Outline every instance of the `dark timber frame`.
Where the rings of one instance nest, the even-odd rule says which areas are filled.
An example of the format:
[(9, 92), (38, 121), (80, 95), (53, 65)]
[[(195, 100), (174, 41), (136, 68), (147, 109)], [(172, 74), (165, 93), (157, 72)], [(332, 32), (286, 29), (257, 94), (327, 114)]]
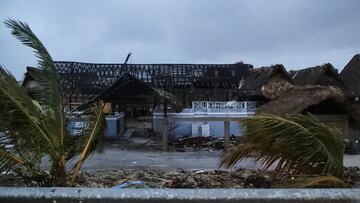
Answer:
[[(118, 81), (124, 74), (128, 74), (142, 81), (151, 87), (156, 88), (163, 89), (176, 95), (185, 105), (189, 106), (192, 100), (192, 94), (198, 90), (203, 93), (204, 100), (214, 98), (216, 101), (216, 95), (220, 89), (227, 99), (230, 99), (230, 93), (233, 98), (237, 96), (239, 82), (249, 70), (253, 68), (252, 65), (240, 63), (232, 64), (98, 64), (57, 61), (55, 64), (62, 82), (64, 91), (71, 104), (71, 99), (81, 98), (82, 102), (90, 100), (99, 95)], [(209, 91), (202, 91), (206, 89)]]

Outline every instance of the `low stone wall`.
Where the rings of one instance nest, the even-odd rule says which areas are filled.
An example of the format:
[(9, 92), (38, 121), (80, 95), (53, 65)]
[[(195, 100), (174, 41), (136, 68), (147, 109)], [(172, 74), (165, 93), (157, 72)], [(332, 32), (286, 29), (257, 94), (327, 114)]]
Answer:
[(107, 189), (85, 188), (20, 188), (2, 187), (0, 190), (0, 202), (22, 203), (23, 202), (50, 202), (54, 203), (63, 202), (80, 202), (85, 203), (94, 202), (129, 202), (138, 203), (163, 202), (182, 203), (195, 202), (199, 203), (206, 202), (226, 202), (230, 203), (235, 202), (310, 202), (318, 203), (327, 202), (360, 202), (360, 189)]

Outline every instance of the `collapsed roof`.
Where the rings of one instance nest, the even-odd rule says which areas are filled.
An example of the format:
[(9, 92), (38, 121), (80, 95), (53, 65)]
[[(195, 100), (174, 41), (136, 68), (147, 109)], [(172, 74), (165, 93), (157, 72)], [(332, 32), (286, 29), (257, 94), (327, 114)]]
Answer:
[(176, 97), (166, 91), (151, 87), (143, 81), (136, 78), (131, 75), (126, 73), (116, 82), (112, 86), (108, 88), (95, 98), (94, 100), (102, 100), (106, 102), (110, 102), (116, 104), (125, 104), (146, 103), (150, 104), (159, 103), (167, 103), (171, 104), (176, 107), (180, 107), (182, 105), (177, 101)]
[[(114, 85), (123, 76), (127, 74), (141, 81), (148, 86), (152, 88), (164, 89), (170, 91), (177, 88), (212, 88), (237, 89), (241, 99), (242, 95), (274, 99), (281, 93), (285, 91), (294, 85), (300, 86), (313, 85), (318, 85), (339, 87), (347, 96), (356, 95), (360, 95), (360, 54), (354, 56), (339, 75), (336, 69), (331, 64), (327, 64), (294, 71), (287, 72), (283, 65), (279, 64), (266, 67), (255, 68), (251, 65), (242, 63), (228, 64), (99, 64), (61, 61), (55, 62), (55, 66), (58, 72), (66, 95), (82, 95), (86, 98), (93, 98), (99, 95)], [(28, 67), (28, 71), (24, 80), (24, 84), (31, 80), (31, 74), (28, 73), (39, 69)], [(271, 88), (263, 88), (271, 82), (274, 84)], [(276, 83), (272, 80), (279, 81), (286, 81)]]
[(81, 94), (97, 95), (114, 84), (119, 79), (125, 74), (129, 74), (155, 88), (171, 89), (175, 88), (194, 87), (203, 88), (214, 87), (227, 88), (237, 86), (240, 80), (249, 70), (253, 68), (252, 65), (242, 63), (228, 64), (100, 64), (71, 62), (59, 61), (54, 63), (57, 69), (65, 91), (72, 93), (76, 91), (83, 93)]
[[(331, 102), (334, 104), (336, 104), (348, 114), (355, 120), (360, 121), (360, 112), (358, 108), (350, 103), (350, 102), (344, 95), (341, 89), (337, 87), (329, 86), (322, 86), (316, 85), (314, 86), (295, 86), (283, 94), (279, 97), (261, 106), (257, 110), (257, 114), (264, 114), (284, 115), (289, 114), (302, 113), (308, 110), (313, 107), (325, 102)], [(337, 111), (338, 109), (332, 109)]]
[(327, 99), (333, 99), (339, 102), (343, 102), (343, 94), (341, 90), (337, 88), (330, 86), (315, 86), (302, 86), (304, 87), (295, 86), (285, 93), (280, 97), (265, 104), (258, 108), (257, 113), (265, 113), (279, 115), (291, 114), (295, 113), (299, 113), (311, 106), (316, 105)]

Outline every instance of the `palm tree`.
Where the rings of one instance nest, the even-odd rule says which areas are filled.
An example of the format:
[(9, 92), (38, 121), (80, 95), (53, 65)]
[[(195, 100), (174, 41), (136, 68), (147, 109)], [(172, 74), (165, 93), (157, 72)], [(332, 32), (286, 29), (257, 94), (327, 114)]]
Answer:
[[(66, 166), (67, 162), (75, 157), (79, 156), (72, 171), (72, 178), (70, 183), (73, 184), (80, 169), (85, 160), (95, 149), (98, 141), (102, 137), (103, 133), (104, 121), (103, 106), (101, 102), (93, 105), (87, 109), (88, 121), (89, 125), (84, 131), (75, 138), (70, 136), (66, 129), (66, 126), (68, 121), (64, 113), (64, 108), (62, 91), (62, 87), (52, 58), (42, 43), (32, 31), (28, 25), (22, 22), (9, 19), (4, 22), (11, 30), (13, 35), (25, 45), (33, 48), (38, 61), (38, 68), (42, 70), (32, 74), (32, 76), (39, 86), (35, 94), (30, 97), (23, 88), (18, 83), (8, 70), (0, 65), (0, 115), (1, 119), (0, 126), (0, 157), (0, 171), (11, 171), (20, 175), (26, 179), (35, 180), (41, 185), (48, 185), (65, 186), (67, 183), (66, 178), (68, 174), (66, 170)], [(40, 166), (41, 160), (45, 155), (49, 156), (52, 163), (50, 172), (48, 172)]]
[(234, 166), (240, 161), (247, 158), (254, 157), (258, 161), (266, 168), (275, 165), (277, 171), (284, 173), (288, 172), (304, 174), (325, 174), (332, 175), (341, 179), (343, 176), (343, 143), (341, 134), (336, 129), (330, 128), (322, 123), (312, 115), (288, 115), (283, 117), (272, 115), (258, 115), (240, 120), (246, 129), (244, 141), (234, 147), (230, 148), (223, 153), (220, 162), (220, 166), (230, 167)]

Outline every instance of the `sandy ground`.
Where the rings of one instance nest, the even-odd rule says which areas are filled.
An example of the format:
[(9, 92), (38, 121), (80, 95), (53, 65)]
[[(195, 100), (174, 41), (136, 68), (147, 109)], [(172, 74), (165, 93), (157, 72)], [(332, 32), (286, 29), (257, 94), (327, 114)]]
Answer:
[[(168, 170), (181, 168), (188, 170), (201, 170), (199, 169), (207, 170), (218, 169), (218, 162), (221, 151), (205, 151), (183, 152), (164, 152), (150, 151), (124, 150), (113, 147), (106, 147), (102, 153), (94, 153), (85, 163), (82, 170), (89, 171), (125, 169), (155, 169)], [(344, 157), (344, 166), (355, 166), (360, 167), (360, 155), (346, 155)], [(255, 169), (259, 168), (259, 163), (257, 163), (252, 159), (248, 159), (239, 163), (238, 168), (244, 168)], [(45, 163), (47, 166), (49, 163)]]

